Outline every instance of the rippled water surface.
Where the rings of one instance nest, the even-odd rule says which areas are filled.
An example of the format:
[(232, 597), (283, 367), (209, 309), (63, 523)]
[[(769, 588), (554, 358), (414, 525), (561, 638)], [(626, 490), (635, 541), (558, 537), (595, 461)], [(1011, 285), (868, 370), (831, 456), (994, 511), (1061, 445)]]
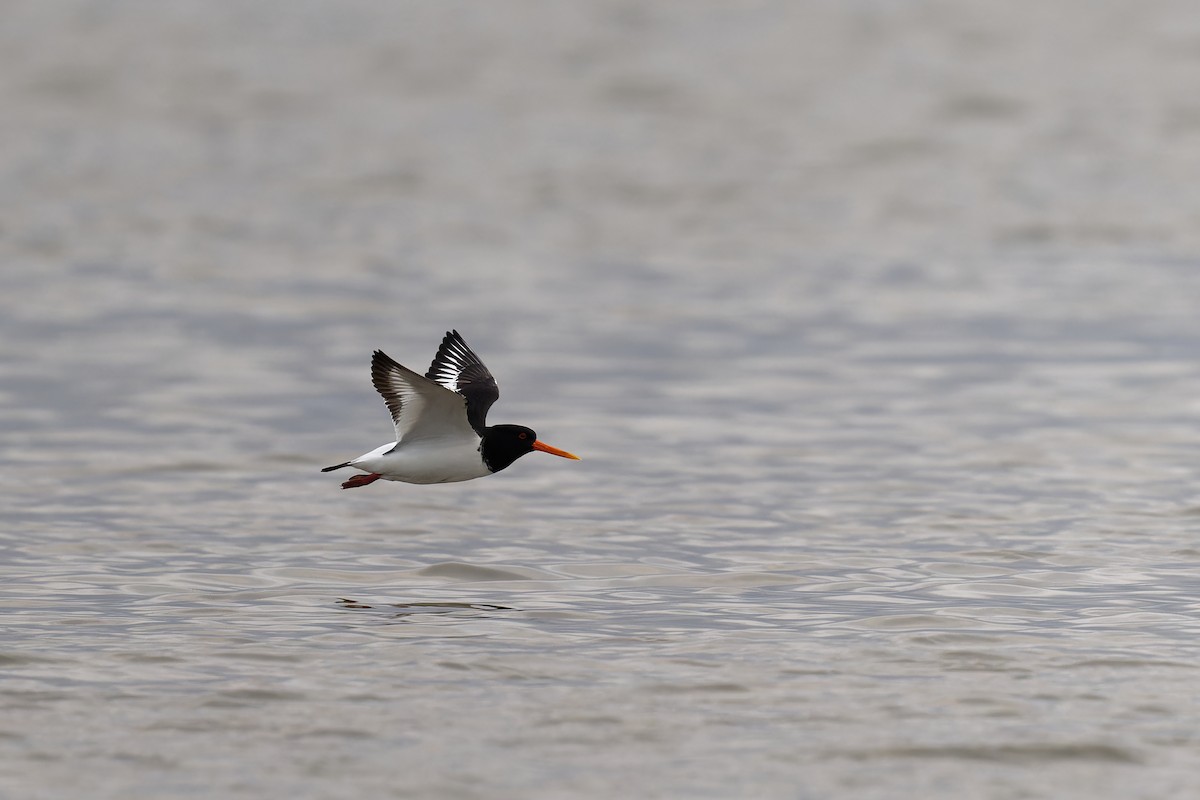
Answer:
[[(0, 793), (9, 798), (339, 797), (1188, 798), (1200, 791), (1200, 183), (1190, 179), (1200, 138), (1200, 14), (1191, 3), (715, 3), (33, 2), (8, 3), (0, 44), (0, 544)], [(422, 371), (451, 326), (475, 346), (501, 382), (492, 422), (523, 422), (582, 462), (532, 455), (490, 479), (428, 488), (386, 482), (347, 492), (319, 469), (387, 442), (391, 425), (367, 375), (375, 347)]]

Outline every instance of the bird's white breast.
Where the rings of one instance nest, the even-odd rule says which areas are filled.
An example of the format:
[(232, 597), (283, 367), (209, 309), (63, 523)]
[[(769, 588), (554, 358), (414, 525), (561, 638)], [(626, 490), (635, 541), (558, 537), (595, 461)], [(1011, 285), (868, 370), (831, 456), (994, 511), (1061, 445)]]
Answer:
[(479, 449), (479, 440), (428, 439), (405, 443), (394, 451), (395, 443), (384, 445), (350, 462), (357, 468), (380, 474), (385, 479), (418, 484), (429, 484), (470, 480), (491, 474), (483, 462)]

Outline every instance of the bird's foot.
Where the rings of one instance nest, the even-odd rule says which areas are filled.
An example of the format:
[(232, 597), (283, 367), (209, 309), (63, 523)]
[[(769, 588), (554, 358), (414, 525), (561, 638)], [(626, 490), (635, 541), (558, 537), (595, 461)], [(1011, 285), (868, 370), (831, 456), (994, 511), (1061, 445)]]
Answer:
[(343, 489), (354, 488), (368, 485), (381, 478), (382, 474), (373, 473), (368, 474), (357, 474), (341, 484)]

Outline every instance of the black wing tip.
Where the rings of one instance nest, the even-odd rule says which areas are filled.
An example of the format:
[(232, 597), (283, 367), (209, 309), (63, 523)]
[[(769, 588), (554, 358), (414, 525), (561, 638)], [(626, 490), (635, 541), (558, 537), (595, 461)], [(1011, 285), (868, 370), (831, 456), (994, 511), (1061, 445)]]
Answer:
[(378, 349), (373, 352), (371, 364), (372, 364), (372, 372), (383, 371), (395, 368), (404, 368), (400, 364), (385, 353), (384, 351)]
[(344, 462), (344, 463), (323, 468), (320, 471), (323, 473), (328, 472), (349, 466), (351, 465), (351, 462)]

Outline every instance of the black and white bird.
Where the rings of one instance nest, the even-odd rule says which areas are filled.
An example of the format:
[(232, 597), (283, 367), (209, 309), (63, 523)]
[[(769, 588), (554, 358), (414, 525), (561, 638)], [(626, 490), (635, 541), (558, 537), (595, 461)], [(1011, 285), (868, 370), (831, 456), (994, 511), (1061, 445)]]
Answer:
[(463, 481), (483, 477), (505, 469), (520, 457), (535, 450), (575, 460), (579, 457), (539, 441), (533, 429), (517, 425), (486, 425), (486, 414), (499, 395), (497, 384), (489, 370), (455, 330), (447, 333), (425, 377), (401, 365), (377, 349), (372, 358), (372, 382), (391, 412), (397, 440), (352, 460), (320, 470), (326, 472), (352, 466), (366, 473), (353, 476), (342, 484), (343, 489), (365, 486), (379, 479), (425, 484)]

